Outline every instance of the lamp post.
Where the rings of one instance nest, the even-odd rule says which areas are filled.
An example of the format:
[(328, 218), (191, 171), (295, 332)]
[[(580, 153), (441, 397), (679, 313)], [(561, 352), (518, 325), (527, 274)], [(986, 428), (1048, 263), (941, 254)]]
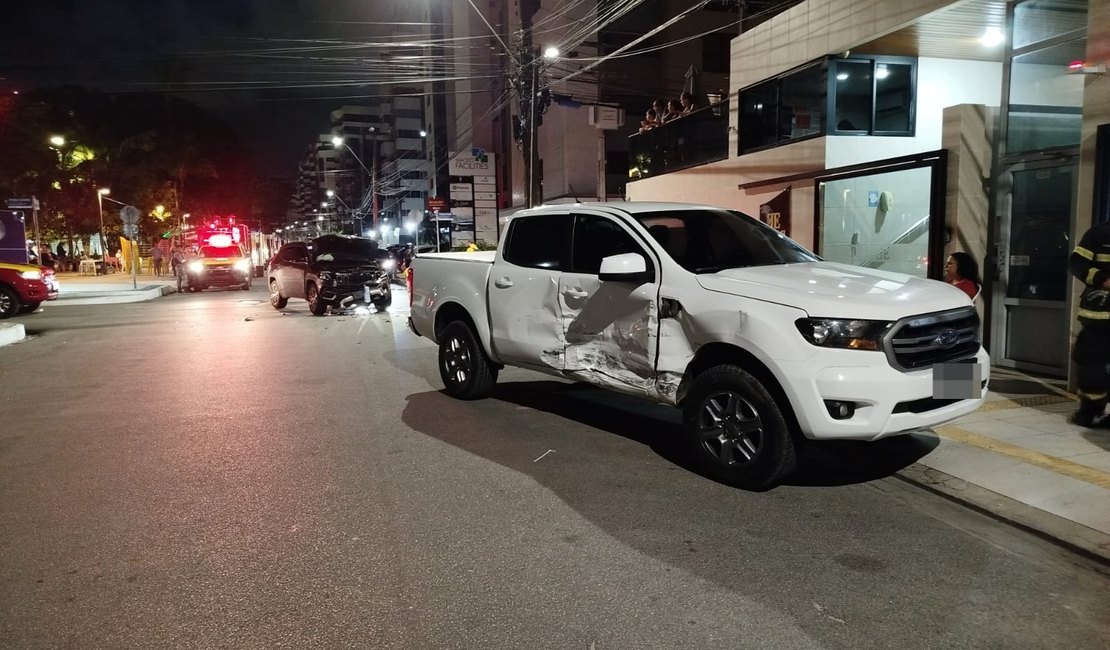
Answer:
[(105, 275), (107, 272), (107, 243), (104, 225), (103, 213), (103, 209), (102, 205), (104, 197), (111, 193), (109, 188), (98, 188), (97, 193), (98, 209), (100, 225), (101, 249), (101, 256)]
[(389, 131), (378, 131), (377, 127), (368, 127), (368, 131), (371, 136), (373, 157), (372, 158), (372, 168), (368, 170), (365, 164), (345, 141), (343, 137), (338, 135), (333, 136), (332, 143), (337, 150), (341, 145), (345, 146), (366, 173), (370, 174), (371, 179), (372, 207), (372, 227), (375, 231), (378, 226), (379, 205), (378, 186), (378, 165), (380, 136), (389, 136)]
[[(347, 209), (352, 218), (361, 220), (351, 208), (333, 189), (327, 189), (326, 192), (327, 197), (334, 198)], [(340, 228), (342, 231), (342, 223), (340, 219)], [(354, 227), (353, 222), (351, 227)]]

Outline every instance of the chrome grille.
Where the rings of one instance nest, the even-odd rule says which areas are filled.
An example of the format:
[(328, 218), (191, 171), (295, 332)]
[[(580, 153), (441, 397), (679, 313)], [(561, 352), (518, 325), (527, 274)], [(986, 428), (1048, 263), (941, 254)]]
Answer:
[(900, 370), (908, 371), (924, 369), (938, 363), (954, 362), (974, 358), (980, 348), (979, 333), (980, 320), (973, 306), (954, 310), (908, 317), (896, 322), (884, 339), (884, 349), (891, 365)]

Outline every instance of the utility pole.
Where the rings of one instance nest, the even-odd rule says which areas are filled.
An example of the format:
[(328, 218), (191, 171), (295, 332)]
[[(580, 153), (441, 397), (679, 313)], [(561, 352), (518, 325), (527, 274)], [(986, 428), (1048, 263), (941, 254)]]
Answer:
[(526, 185), (526, 201), (529, 208), (543, 203), (541, 162), (538, 153), (538, 129), (545, 106), (540, 106), (540, 83), (539, 67), (542, 61), (533, 40), (533, 28), (532, 19), (538, 7), (538, 0), (522, 0), (520, 4), (522, 33), (519, 54), (520, 67), (516, 78), (519, 101), (519, 122), (514, 134), (520, 143), (524, 157)]
[(379, 159), (377, 133), (373, 131), (372, 151), (371, 182), (372, 202), (372, 228), (377, 235), (378, 228), (379, 203), (378, 188), (378, 157)]

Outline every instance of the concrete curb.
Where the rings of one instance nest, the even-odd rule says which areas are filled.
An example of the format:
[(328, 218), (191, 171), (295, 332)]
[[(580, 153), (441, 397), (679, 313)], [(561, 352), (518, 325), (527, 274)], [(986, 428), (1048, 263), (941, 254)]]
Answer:
[(1067, 549), (1072, 552), (1105, 567), (1110, 576), (1110, 536), (1082, 525), (1010, 498), (941, 471), (915, 462), (892, 476), (893, 477), (962, 505), (989, 517), (1020, 529)]
[(0, 346), (8, 345), (24, 339), (26, 335), (24, 325), (19, 323), (0, 323)]
[(52, 307), (61, 306), (103, 304), (126, 303), (148, 301), (176, 291), (174, 287), (157, 284), (140, 286), (136, 289), (131, 288), (121, 289), (119, 285), (99, 285), (87, 284), (82, 286), (80, 290), (63, 289), (58, 299), (49, 303)]

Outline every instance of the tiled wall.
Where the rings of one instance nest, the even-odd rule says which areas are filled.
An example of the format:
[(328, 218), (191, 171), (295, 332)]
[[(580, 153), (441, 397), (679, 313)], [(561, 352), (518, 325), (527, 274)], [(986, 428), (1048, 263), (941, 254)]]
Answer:
[[(930, 192), (931, 170), (927, 167), (824, 183), (822, 188), (824, 209), (819, 254), (828, 260), (862, 266), (873, 260), (885, 260), (877, 268), (925, 277), (927, 272), (925, 261), (928, 245), (928, 227), (913, 240), (898, 244), (892, 243), (930, 214)], [(885, 193), (887, 200), (879, 198)]]
[(891, 32), (924, 15), (953, 4), (951, 0), (808, 0), (739, 36), (733, 41), (730, 83), (733, 96), (740, 89), (827, 54), (847, 50), (873, 39), (875, 35)]

